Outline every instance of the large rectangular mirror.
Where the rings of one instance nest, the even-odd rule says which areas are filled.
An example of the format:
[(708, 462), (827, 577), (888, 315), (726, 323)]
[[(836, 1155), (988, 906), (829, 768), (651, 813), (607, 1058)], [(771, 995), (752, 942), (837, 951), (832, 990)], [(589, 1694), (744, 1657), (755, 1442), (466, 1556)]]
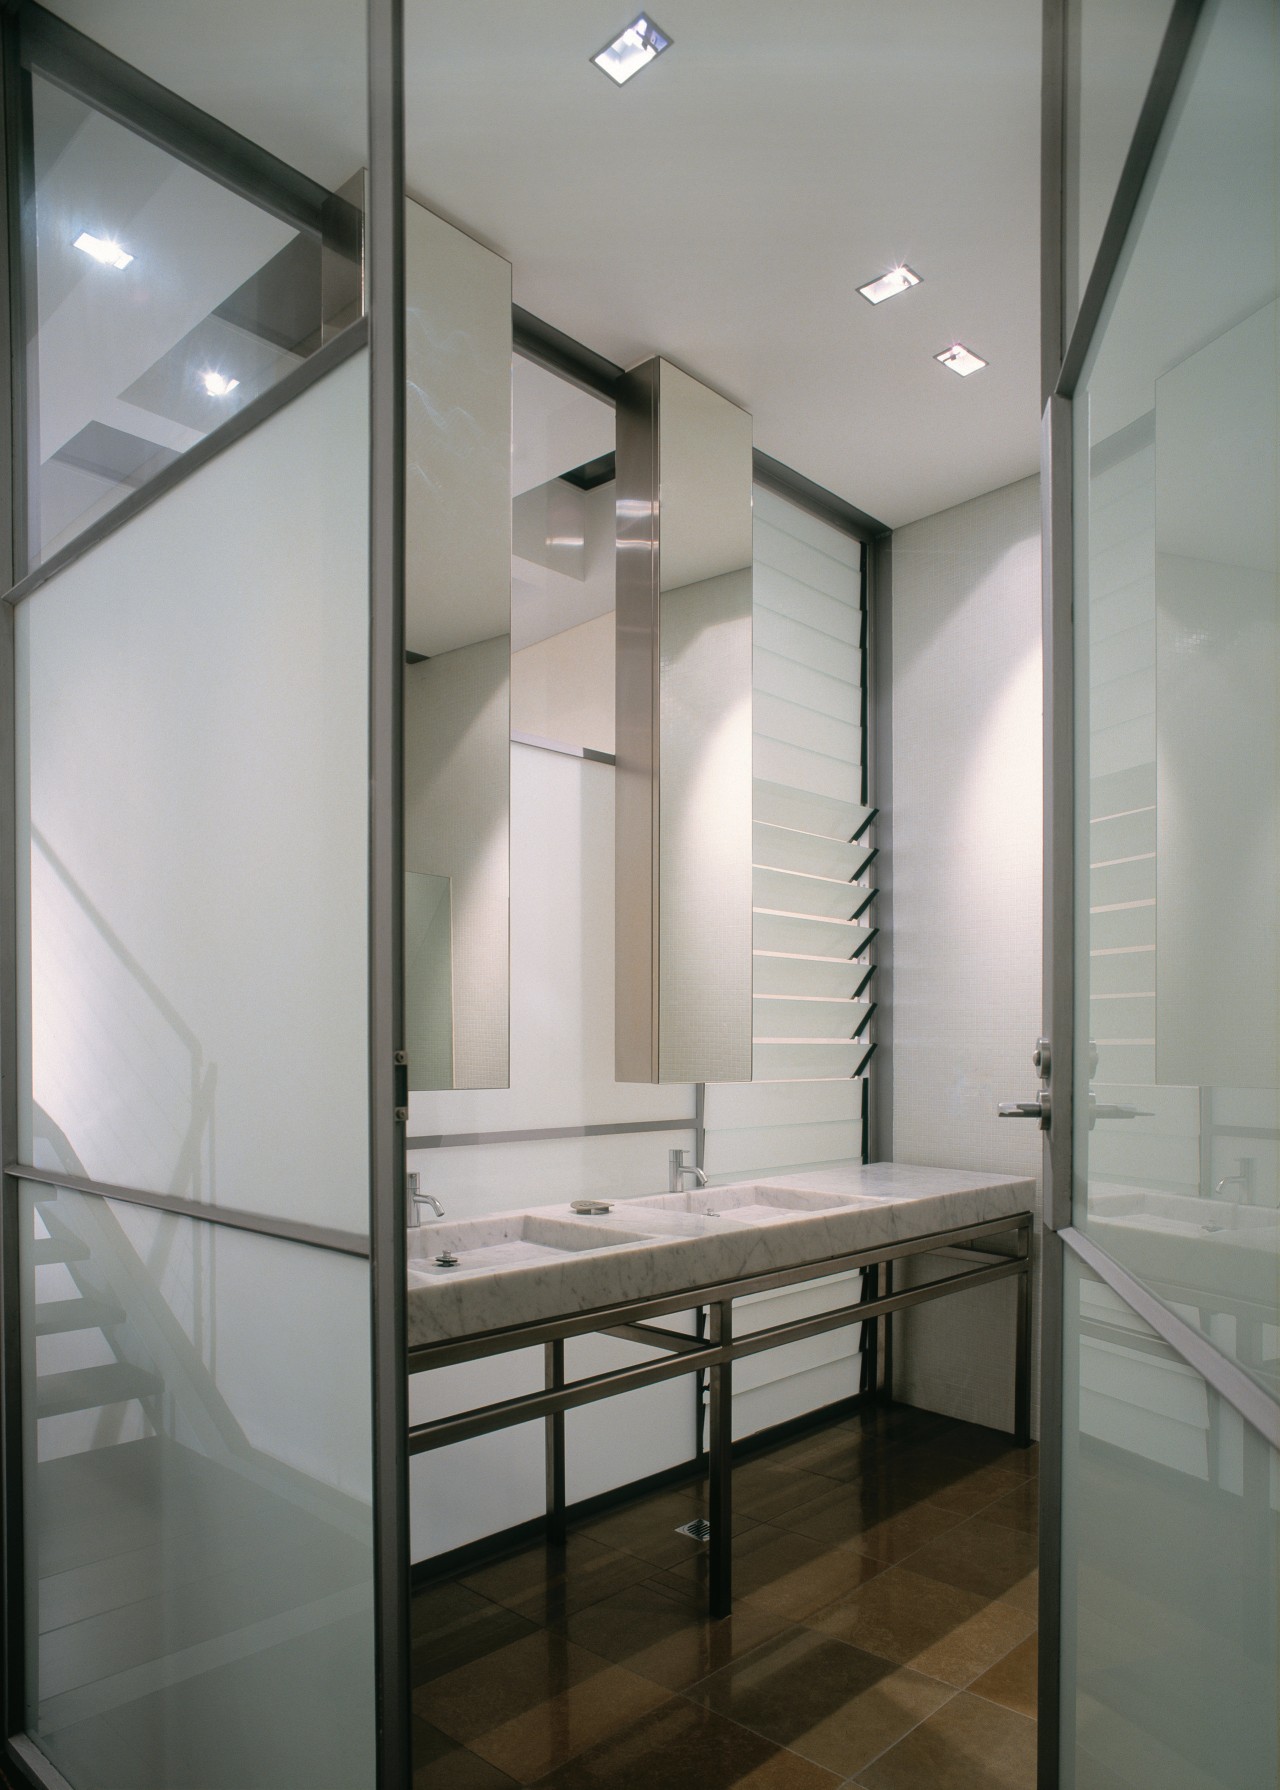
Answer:
[(512, 272), (507, 262), (410, 200), (406, 230), (407, 362), (405, 773), (406, 1031), (411, 1089), (504, 1088), (509, 1080), (511, 477)]
[(750, 1080), (752, 1059), (752, 419), (746, 412), (665, 360), (654, 359), (628, 373), (619, 392), (617, 427), (617, 499), (616, 1072), (619, 1080), (688, 1083)]

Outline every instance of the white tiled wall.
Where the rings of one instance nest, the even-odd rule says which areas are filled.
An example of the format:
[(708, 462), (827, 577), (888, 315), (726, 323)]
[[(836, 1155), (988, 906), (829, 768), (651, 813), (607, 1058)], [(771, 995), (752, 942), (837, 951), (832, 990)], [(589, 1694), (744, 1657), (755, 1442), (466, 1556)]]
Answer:
[[(1030, 1059), (1041, 1017), (1041, 720), (1040, 545), (1038, 479), (1029, 478), (896, 531), (893, 544), (892, 646), (894, 853), (894, 1159), (1039, 1177), (1042, 1139), (1035, 1126), (997, 1119), (998, 1102), (1029, 1097), (1038, 1083)], [(996, 1427), (1010, 1424), (1012, 1398), (1012, 1315), (1010, 1287), (1002, 1284), (934, 1304), (896, 1320), (898, 1395), (910, 1402)]]

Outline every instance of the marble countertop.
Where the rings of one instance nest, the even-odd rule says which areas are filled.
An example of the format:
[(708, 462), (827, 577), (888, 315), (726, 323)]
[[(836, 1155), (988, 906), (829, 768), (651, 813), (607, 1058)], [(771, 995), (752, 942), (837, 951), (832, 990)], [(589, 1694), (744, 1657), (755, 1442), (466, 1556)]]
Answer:
[[(879, 1163), (841, 1166), (770, 1178), (761, 1177), (680, 1195), (637, 1195), (613, 1200), (607, 1214), (581, 1217), (567, 1203), (455, 1221), (447, 1217), (410, 1232), (408, 1338), (411, 1347), (485, 1333), (650, 1297), (663, 1297), (745, 1277), (777, 1271), (1031, 1210), (1036, 1192), (1033, 1180), (979, 1172)], [(440, 1255), (456, 1256), (456, 1265), (436, 1265)]]

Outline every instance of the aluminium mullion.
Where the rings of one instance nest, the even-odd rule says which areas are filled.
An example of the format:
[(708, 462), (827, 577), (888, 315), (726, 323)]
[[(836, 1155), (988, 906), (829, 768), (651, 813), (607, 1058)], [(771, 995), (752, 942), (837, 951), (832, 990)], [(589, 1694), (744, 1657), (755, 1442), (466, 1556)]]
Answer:
[[(3, 1453), (0, 1506), (0, 1596), (3, 1600), (3, 1722), (7, 1746), (25, 1729), (27, 1658), (22, 1370), (21, 1204), (18, 1183), (7, 1171), (0, 1182), (0, 1449)], [(7, 17), (0, 24), (0, 93), (3, 97), (2, 143), (0, 249), (6, 259), (0, 293), (6, 387), (10, 410), (5, 426), (6, 455), (0, 573), (5, 585), (12, 582), (16, 559), (25, 539), (25, 426), (23, 405), (26, 347), (21, 325), (21, 140), (24, 117), (14, 21)], [(1, 1162), (9, 1162), (18, 1149), (17, 744), (15, 617), (7, 605), (0, 619), (0, 1138)]]
[(413, 1773), (410, 1651), (411, 1647), (407, 1348), (406, 1140), (408, 1108), (404, 1010), (403, 700), (405, 609), (406, 328), (404, 165), (404, 29), (402, 0), (367, 0), (369, 203), (366, 276), (370, 354), (369, 923), (370, 1282), (376, 1742), (376, 1776), (379, 1790), (407, 1790)]
[(368, 318), (361, 316), (266, 390), (244, 404), (242, 408), (91, 524), (45, 560), (23, 571), (3, 595), (12, 606), (26, 599), (74, 563), (287, 406), (369, 344)]
[[(33, 0), (28, 0), (17, 9), (22, 66), (274, 217), (313, 237), (324, 236), (326, 209), (335, 197), (322, 185), (138, 69)], [(353, 206), (350, 211), (358, 232), (358, 210)], [(349, 226), (347, 246), (354, 246)]]
[(87, 1177), (9, 1161), (4, 1172), (16, 1182), (28, 1181), (85, 1195), (151, 1208), (203, 1223), (247, 1231), (284, 1241), (359, 1257), (369, 1256), (369, 1242), (360, 1234), (219, 1205), (188, 1198), (104, 1182)]
[[(1206, 0), (1174, 0), (1150, 82), (1117, 187), (1099, 247), (1065, 345), (1055, 391), (1064, 398), (1073, 396), (1096, 340), (1127, 247), (1130, 231), (1189, 57)], [(1079, 170), (1068, 170), (1066, 183), (1077, 184)]]
[(1205, 1333), (1187, 1323), (1142, 1282), (1097, 1245), (1087, 1233), (1073, 1226), (1058, 1233), (1063, 1241), (1080, 1261), (1153, 1331), (1252, 1428), (1262, 1435), (1272, 1448), (1280, 1451), (1280, 1403), (1235, 1360), (1223, 1352)]

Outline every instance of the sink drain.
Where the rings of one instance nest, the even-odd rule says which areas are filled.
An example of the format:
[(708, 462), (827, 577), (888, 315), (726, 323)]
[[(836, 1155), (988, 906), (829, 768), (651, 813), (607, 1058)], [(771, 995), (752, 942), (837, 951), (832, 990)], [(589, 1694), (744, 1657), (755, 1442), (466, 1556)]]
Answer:
[(711, 1523), (706, 1517), (697, 1517), (688, 1523), (677, 1527), (675, 1533), (687, 1536), (700, 1542), (709, 1540), (711, 1533)]

